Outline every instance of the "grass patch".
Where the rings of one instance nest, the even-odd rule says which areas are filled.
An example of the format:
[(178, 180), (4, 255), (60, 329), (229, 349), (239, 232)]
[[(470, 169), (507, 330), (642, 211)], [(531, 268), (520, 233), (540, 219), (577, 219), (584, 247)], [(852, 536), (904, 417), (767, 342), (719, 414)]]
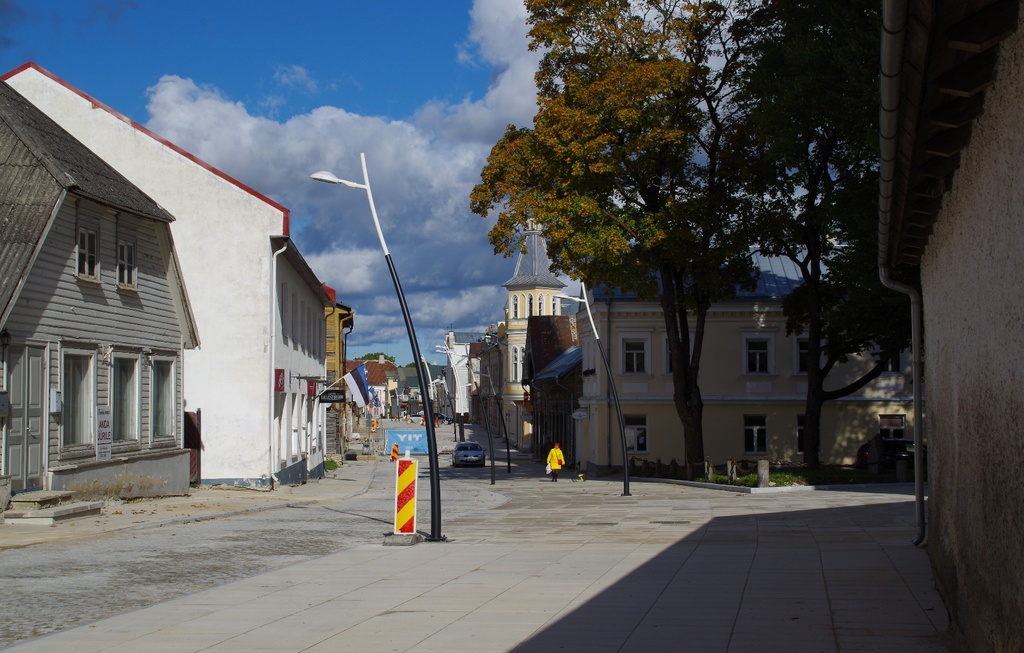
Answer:
[(337, 469), (339, 465), (335, 460), (328, 458), (325, 463), (325, 467), (327, 471), (333, 471)]
[[(809, 469), (799, 468), (770, 471), (769, 476), (770, 486), (777, 487), (790, 486), (851, 485), (883, 483), (893, 483), (897, 481), (895, 471), (877, 474), (871, 473), (866, 470), (844, 467), (822, 467), (817, 469)], [(758, 481), (756, 473), (737, 476), (733, 485), (745, 487), (757, 487)], [(711, 483), (729, 485), (728, 477), (723, 474), (713, 473)], [(703, 476), (694, 480), (704, 481)]]
[[(877, 473), (848, 466), (830, 465), (812, 469), (796, 465), (780, 465), (772, 467), (769, 473), (770, 486), (778, 487), (789, 486), (853, 485), (883, 483), (892, 483), (897, 481), (895, 470)], [(630, 463), (630, 474), (636, 477), (648, 477), (687, 480), (686, 470), (673, 459), (670, 463), (664, 465), (660, 460), (652, 461), (634, 459)], [(741, 461), (737, 466), (737, 473), (741, 470), (748, 473), (739, 474), (731, 485), (749, 487), (757, 487), (756, 464), (752, 461)], [(725, 485), (730, 485), (724, 466), (718, 466), (713, 470), (710, 482)], [(691, 480), (703, 482), (708, 482), (702, 465)], [(910, 480), (914, 474), (910, 469)]]

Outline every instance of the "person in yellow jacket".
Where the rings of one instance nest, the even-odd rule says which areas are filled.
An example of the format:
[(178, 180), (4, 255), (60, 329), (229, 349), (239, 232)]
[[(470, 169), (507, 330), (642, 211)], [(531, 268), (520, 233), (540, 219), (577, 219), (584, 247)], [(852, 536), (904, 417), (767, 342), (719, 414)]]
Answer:
[(558, 475), (559, 471), (565, 462), (562, 452), (560, 448), (560, 444), (556, 442), (547, 457), (547, 463), (550, 467), (551, 470), (552, 482), (557, 482)]

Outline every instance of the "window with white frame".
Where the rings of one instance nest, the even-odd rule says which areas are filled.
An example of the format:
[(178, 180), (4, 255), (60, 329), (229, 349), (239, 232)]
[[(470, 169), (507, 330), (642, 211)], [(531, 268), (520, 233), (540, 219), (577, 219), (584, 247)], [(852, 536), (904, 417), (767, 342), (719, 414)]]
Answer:
[(288, 303), (288, 286), (286, 282), (281, 284), (280, 297), (279, 295), (281, 327), (282, 340), (287, 344), (290, 333), (290, 329)]
[(510, 381), (514, 383), (520, 382), (521, 378), (521, 369), (520, 365), (521, 361), (520, 356), (520, 347), (511, 347), (510, 352), (511, 362), (510, 366), (511, 376)]
[(647, 417), (644, 415), (623, 415), (623, 421), (625, 429), (626, 443), (627, 453), (648, 453), (647, 425)]
[(797, 374), (808, 374), (808, 369), (809, 341), (805, 338), (798, 338), (796, 341), (796, 354), (795, 369)]
[(750, 374), (766, 374), (771, 372), (770, 361), (770, 340), (761, 338), (747, 338), (745, 341), (745, 373)]
[(553, 296), (551, 299), (551, 315), (560, 315), (559, 307), (559, 303), (557, 298)]
[(905, 430), (905, 415), (898, 414), (896, 415), (879, 415), (879, 432), (884, 439), (900, 439), (904, 438)]
[(529, 317), (534, 315), (534, 296), (530, 293), (527, 297), (527, 311), (526, 316)]
[(903, 352), (897, 352), (896, 354), (888, 359), (882, 371), (883, 374), (902, 374), (904, 370), (903, 361)]
[(136, 254), (135, 243), (121, 239), (118, 244), (117, 269), (117, 284), (122, 287), (137, 288)]
[(545, 296), (542, 294), (538, 296), (538, 315), (544, 315), (545, 300)]
[(744, 416), (744, 452), (748, 454), (762, 454), (767, 453), (767, 431), (766, 416), (760, 415), (751, 416)]
[(139, 401), (139, 391), (138, 356), (115, 356), (111, 369), (111, 397), (113, 440), (118, 441), (131, 441), (139, 439), (138, 417)]
[(153, 359), (151, 371), (152, 433), (153, 438), (175, 436), (175, 365), (174, 360), (166, 359)]
[(97, 231), (80, 226), (78, 233), (77, 260), (77, 275), (80, 277), (95, 280), (99, 278), (99, 241)]
[(519, 318), (519, 309), (520, 303), (518, 295), (512, 295), (511, 299), (512, 307), (512, 318)]
[(627, 374), (641, 374), (646, 373), (647, 369), (646, 360), (646, 341), (642, 339), (628, 338), (622, 340), (623, 356), (623, 372)]
[(69, 446), (90, 444), (93, 440), (93, 408), (95, 404), (93, 369), (93, 354), (65, 352), (63, 356), (62, 383), (62, 399), (63, 403), (62, 422), (62, 446)]
[(293, 350), (298, 350), (298, 340), (301, 334), (299, 326), (299, 316), (298, 309), (299, 303), (296, 293), (292, 292), (290, 300), (291, 316), (290, 325), (291, 323), (292, 343)]
[[(803, 454), (805, 450), (805, 415), (798, 415), (796, 427), (797, 433), (797, 454)], [(818, 440), (818, 449), (820, 453), (822, 450), (822, 435), (821, 430), (819, 427)]]

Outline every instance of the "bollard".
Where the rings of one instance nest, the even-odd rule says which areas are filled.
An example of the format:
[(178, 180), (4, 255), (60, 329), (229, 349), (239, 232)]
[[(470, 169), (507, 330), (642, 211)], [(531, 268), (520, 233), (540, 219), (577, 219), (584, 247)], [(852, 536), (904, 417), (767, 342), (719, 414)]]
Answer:
[(712, 482), (713, 468), (709, 457), (706, 457), (704, 465), (705, 467), (705, 477), (707, 482)]
[(770, 482), (769, 479), (769, 460), (762, 458), (757, 461), (757, 467), (758, 487), (769, 487)]
[(729, 484), (734, 484), (736, 480), (736, 467), (734, 459), (730, 458), (727, 461), (727, 474)]

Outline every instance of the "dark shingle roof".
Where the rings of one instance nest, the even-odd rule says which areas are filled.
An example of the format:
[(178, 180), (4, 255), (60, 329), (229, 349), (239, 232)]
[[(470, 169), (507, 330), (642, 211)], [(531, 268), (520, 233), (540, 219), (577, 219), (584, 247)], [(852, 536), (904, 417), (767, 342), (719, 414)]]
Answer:
[(67, 191), (92, 198), (114, 207), (166, 222), (173, 221), (172, 217), (141, 191), (4, 82), (0, 81), (0, 317), (8, 310), (17, 287), (24, 275), (63, 192)]
[(546, 242), (539, 231), (530, 231), (525, 234), (525, 251), (519, 252), (513, 276), (502, 286), (510, 290), (533, 288), (541, 288), (562, 289), (566, 285), (550, 272), (550, 260), (547, 254)]

